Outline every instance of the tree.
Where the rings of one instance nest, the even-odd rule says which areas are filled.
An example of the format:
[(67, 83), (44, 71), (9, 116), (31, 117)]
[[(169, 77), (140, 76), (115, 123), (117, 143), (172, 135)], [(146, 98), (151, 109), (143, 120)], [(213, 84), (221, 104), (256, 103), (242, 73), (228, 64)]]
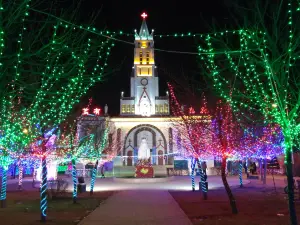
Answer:
[(195, 190), (194, 173), (196, 162), (199, 168), (201, 176), (201, 185), (204, 196), (204, 199), (207, 199), (207, 188), (206, 183), (207, 177), (205, 171), (202, 170), (199, 160), (203, 160), (211, 158), (211, 144), (212, 142), (210, 138), (210, 116), (208, 111), (205, 97), (203, 97), (200, 112), (201, 113), (196, 115), (193, 107), (190, 107), (186, 113), (177, 100), (172, 86), (168, 84), (169, 89), (171, 98), (171, 106), (173, 113), (176, 117), (173, 121), (173, 126), (180, 139), (180, 147), (178, 146), (180, 150), (182, 155), (186, 157), (191, 157), (192, 161), (192, 187), (193, 191)]
[(227, 180), (225, 172), (226, 171), (227, 159), (234, 155), (239, 149), (241, 145), (240, 140), (242, 130), (238, 123), (234, 119), (232, 110), (229, 104), (223, 104), (220, 100), (217, 105), (216, 114), (213, 120), (213, 128), (214, 132), (212, 133), (215, 147), (214, 149), (215, 155), (221, 158), (221, 175), (223, 183), (229, 199), (233, 214), (237, 214), (238, 212), (235, 199), (233, 195)]
[[(40, 143), (40, 156), (42, 160), (43, 174), (41, 192), (41, 220), (46, 221), (47, 198), (46, 194), (47, 188), (47, 149), (48, 133), (56, 131), (60, 123), (65, 120), (74, 105), (79, 102), (81, 96), (85, 94), (89, 88), (97, 82), (101, 81), (112, 44), (110, 34), (95, 37), (95, 32), (83, 27), (61, 19), (50, 14), (34, 11), (30, 4), (31, 0), (1, 2), (0, 47), (0, 76), (1, 80), (0, 97), (0, 106), (1, 110), (0, 127), (1, 132), (0, 145), (9, 153), (15, 149), (15, 143), (22, 142), (23, 146), (28, 146), (33, 143)], [(22, 101), (16, 109), (14, 104), (20, 97)], [(71, 20), (75, 17), (71, 16)]]
[(281, 0), (274, 4), (269, 1), (258, 1), (249, 2), (249, 7), (234, 6), (235, 10), (230, 10), (236, 12), (240, 15), (234, 15), (237, 21), (243, 21), (240, 30), (233, 32), (226, 31), (222, 32), (218, 35), (207, 35), (205, 40), (206, 44), (201, 43), (200, 51), (202, 53), (200, 58), (205, 62), (207, 71), (213, 80), (216, 89), (226, 101), (230, 103), (234, 111), (238, 111), (249, 107), (261, 113), (268, 122), (278, 124), (282, 131), (284, 138), (284, 145), (286, 172), (288, 183), (288, 202), (290, 214), (290, 220), (293, 225), (298, 224), (296, 215), (294, 197), (292, 162), (292, 149), (296, 145), (300, 130), (299, 118), (300, 110), (300, 91), (299, 73), (300, 43), (298, 37), (300, 33), (299, 22), (299, 1), (295, 0)]

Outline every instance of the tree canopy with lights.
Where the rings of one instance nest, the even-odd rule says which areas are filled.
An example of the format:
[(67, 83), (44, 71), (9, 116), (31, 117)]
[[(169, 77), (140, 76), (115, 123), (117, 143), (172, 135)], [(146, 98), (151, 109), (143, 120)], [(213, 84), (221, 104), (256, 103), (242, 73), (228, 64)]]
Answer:
[(284, 147), (286, 171), (288, 179), (290, 218), (292, 224), (297, 224), (294, 200), (293, 178), (292, 165), (292, 150), (294, 146), (298, 144), (298, 140), (300, 131), (299, 117), (300, 111), (300, 89), (299, 75), (300, 43), (297, 37), (299, 36), (299, 1), (296, 0), (280, 1), (275, 5), (268, 1), (264, 2), (258, 1), (249, 2), (249, 7), (245, 8), (236, 6), (236, 13), (241, 13), (242, 19), (247, 18), (241, 26), (240, 30), (233, 32), (226, 31), (214, 35), (208, 34), (205, 38), (199, 45), (199, 58), (206, 66), (206, 71), (214, 81), (214, 87), (226, 101), (230, 103), (234, 112), (243, 112), (244, 109), (250, 108), (260, 113), (264, 116), (265, 120), (272, 124), (278, 124), (281, 128), (284, 139)]

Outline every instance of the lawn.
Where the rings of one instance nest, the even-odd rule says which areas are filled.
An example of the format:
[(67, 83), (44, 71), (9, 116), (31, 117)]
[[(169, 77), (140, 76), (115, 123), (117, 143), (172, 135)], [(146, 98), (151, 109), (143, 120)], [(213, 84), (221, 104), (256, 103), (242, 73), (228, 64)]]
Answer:
[[(287, 197), (283, 192), (283, 188), (277, 188), (277, 193), (275, 193), (274, 189), (270, 187), (266, 188), (261, 185), (256, 185), (252, 183), (242, 188), (237, 187), (232, 188), (237, 204), (239, 211), (238, 215), (232, 215), (228, 199), (224, 189), (212, 190), (208, 192), (208, 200), (202, 200), (202, 194), (198, 191), (194, 192), (190, 191), (170, 191), (170, 193), (182, 209), (190, 219), (194, 225), (198, 225), (202, 224), (209, 225), (275, 225), (285, 225), (289, 224)], [(300, 202), (296, 199), (296, 205), (298, 214), (298, 218), (300, 218)], [(298, 198), (298, 193), (296, 193), (296, 198)]]
[[(87, 193), (80, 194), (76, 204), (73, 204), (71, 196), (73, 195), (70, 193), (68, 193), (63, 197), (61, 197), (55, 200), (50, 200), (49, 202), (47, 214), (47, 224), (52, 225), (73, 225), (78, 223), (82, 218), (86, 216), (93, 210), (102, 202), (114, 193), (112, 192), (94, 192), (94, 196), (91, 196)], [(41, 224), (40, 220), (39, 201), (39, 191), (15, 191), (13, 192), (8, 192), (7, 197), (7, 208), (0, 208), (0, 212), (1, 224), (10, 225), (34, 225)]]

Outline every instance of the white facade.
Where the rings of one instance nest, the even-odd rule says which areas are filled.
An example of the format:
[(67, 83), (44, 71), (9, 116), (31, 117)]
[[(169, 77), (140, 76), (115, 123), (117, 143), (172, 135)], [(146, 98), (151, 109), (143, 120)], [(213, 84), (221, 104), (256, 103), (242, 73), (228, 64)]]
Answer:
[(144, 17), (140, 30), (139, 34), (135, 33), (135, 38), (134, 45), (135, 43), (134, 54), (134, 60), (132, 76), (130, 82), (130, 97), (124, 97), (122, 93), (120, 101), (120, 116), (142, 116), (165, 115), (169, 115), (169, 96), (159, 96), (159, 79), (157, 75), (154, 57), (154, 49), (153, 30), (151, 34), (150, 34)]

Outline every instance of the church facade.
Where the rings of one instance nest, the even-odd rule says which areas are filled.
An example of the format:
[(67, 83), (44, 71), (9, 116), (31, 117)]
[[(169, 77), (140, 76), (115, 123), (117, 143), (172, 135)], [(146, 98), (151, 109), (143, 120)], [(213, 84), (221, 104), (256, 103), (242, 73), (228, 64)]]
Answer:
[(176, 147), (173, 143), (173, 135), (172, 122), (170, 116), (170, 109), (168, 91), (165, 96), (159, 96), (159, 79), (155, 65), (153, 31), (149, 32), (146, 22), (145, 13), (143, 19), (139, 32), (135, 31), (133, 70), (130, 80), (130, 96), (125, 96), (122, 92), (120, 102), (120, 116), (110, 119), (116, 129), (119, 129), (121, 133), (122, 147), (118, 157), (114, 160), (114, 167), (116, 176), (128, 175), (134, 172), (136, 164), (138, 160), (138, 152), (142, 139), (146, 139), (148, 147), (150, 148), (150, 159), (156, 175), (166, 173), (168, 168), (174, 168), (174, 152), (176, 152)]
[(163, 96), (159, 95), (159, 79), (155, 65), (153, 31), (149, 32), (146, 22), (146, 16), (144, 15), (141, 27), (139, 32), (135, 31), (133, 69), (130, 79), (130, 96), (126, 96), (122, 92), (120, 102), (120, 116), (116, 117), (102, 116), (81, 116), (78, 123), (78, 128), (79, 136), (83, 136), (87, 127), (91, 126), (98, 127), (99, 130), (103, 129), (105, 123), (108, 123), (112, 130), (116, 131), (120, 144), (120, 149), (117, 156), (113, 160), (113, 176), (130, 176), (134, 174), (136, 164), (138, 160), (139, 151), (139, 147), (143, 139), (145, 139), (150, 150), (150, 159), (153, 166), (155, 175), (165, 175), (169, 169), (174, 168), (174, 155), (177, 151), (177, 147), (174, 143), (174, 132), (172, 118), (170, 115), (170, 108), (168, 92)]

